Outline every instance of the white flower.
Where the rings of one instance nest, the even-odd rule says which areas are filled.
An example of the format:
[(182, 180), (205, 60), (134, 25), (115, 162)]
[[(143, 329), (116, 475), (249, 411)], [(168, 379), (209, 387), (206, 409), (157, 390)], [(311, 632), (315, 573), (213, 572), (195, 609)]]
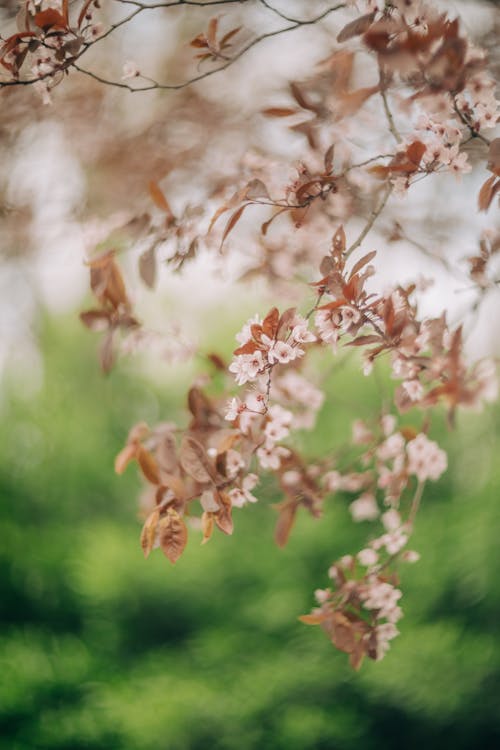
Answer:
[(378, 559), (378, 555), (376, 551), (370, 548), (365, 548), (358, 553), (357, 557), (362, 566), (371, 566), (375, 564)]
[(140, 74), (139, 68), (135, 62), (131, 60), (129, 60), (124, 63), (122, 70), (122, 77), (121, 75), (122, 80), (127, 80), (139, 76)]
[(316, 339), (315, 335), (310, 331), (308, 329), (308, 324), (306, 320), (300, 316), (297, 315), (293, 323), (293, 327), (291, 333), (291, 337), (294, 342), (301, 343), (309, 343), (315, 341)]
[(231, 399), (228, 403), (226, 407), (225, 419), (228, 421), (234, 421), (238, 417), (240, 413), (246, 409), (246, 404), (242, 403), (239, 398), (236, 397)]
[(367, 520), (368, 521), (375, 520), (379, 514), (379, 510), (374, 495), (368, 493), (364, 493), (356, 500), (350, 504), (349, 509), (352, 517), (354, 521), (358, 522)]
[(401, 433), (397, 432), (391, 435), (377, 448), (376, 453), (377, 457), (382, 461), (386, 461), (395, 458), (403, 452), (405, 444), (405, 441)]
[(381, 519), (385, 529), (388, 531), (393, 531), (401, 527), (401, 518), (399, 513), (395, 509), (391, 509), (382, 514)]
[(408, 464), (408, 469), (409, 473), (415, 475), (420, 482), (430, 479), (436, 481), (443, 473), (447, 467), (447, 456), (445, 452), (439, 448), (436, 442), (430, 440), (421, 432), (418, 436), (407, 444)]
[(259, 372), (264, 368), (264, 363), (261, 350), (257, 350), (252, 354), (245, 354), (236, 356), (236, 357), (229, 367), (229, 371), (235, 374), (235, 378), (238, 385), (242, 385), (251, 380), (254, 380)]
[(257, 450), (256, 454), (262, 468), (264, 469), (279, 470), (281, 463), (281, 458), (285, 458), (290, 454), (289, 450), (281, 446), (270, 447), (266, 446), (262, 446)]
[(424, 393), (423, 388), (419, 380), (415, 379), (403, 381), (402, 385), (409, 397), (413, 401), (417, 401), (421, 399)]

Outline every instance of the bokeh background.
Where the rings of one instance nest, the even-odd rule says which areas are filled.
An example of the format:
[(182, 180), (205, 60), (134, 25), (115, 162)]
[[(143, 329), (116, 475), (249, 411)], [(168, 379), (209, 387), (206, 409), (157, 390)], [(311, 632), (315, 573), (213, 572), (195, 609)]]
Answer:
[[(113, 462), (133, 422), (184, 419), (185, 383), (204, 369), (195, 362), (172, 365), (144, 355), (125, 357), (107, 378), (99, 372), (95, 338), (78, 322), (78, 311), (91, 305), (84, 255), (143, 208), (149, 179), (161, 181), (175, 212), (201, 196), (214, 164), (227, 173), (248, 150), (270, 149), (288, 165), (303, 154), (303, 140), (253, 116), (258, 107), (280, 104), (287, 84), (329, 53), (339, 21), (331, 19), (316, 30), (305, 29), (241, 60), (226, 76), (174, 95), (155, 93), (141, 99), (75, 76), (53, 91), (53, 105), (46, 108), (30, 89), (2, 91), (0, 122), (1, 271), (0, 276), (0, 614), (0, 749), (5, 750), (417, 750), (496, 750), (500, 745), (500, 555), (498, 551), (500, 520), (499, 408), (459, 415), (456, 431), (448, 431), (444, 414), (438, 415), (432, 434), (449, 453), (450, 470), (427, 490), (414, 538), (421, 562), (403, 569), (404, 618), (387, 657), (354, 673), (320, 630), (300, 624), (298, 616), (311, 610), (314, 589), (327, 585), (326, 571), (334, 559), (362, 546), (369, 528), (351, 523), (347, 495), (330, 498), (320, 521), (301, 515), (285, 550), (272, 543), (278, 497), (272, 485), (261, 485), (258, 504), (237, 512), (233, 537), (218, 534), (202, 548), (195, 534), (175, 568), (157, 551), (145, 562), (139, 544), (138, 498), (142, 483), (132, 467), (121, 478), (113, 474)], [(140, 317), (162, 334), (180, 321), (190, 336), (227, 357), (243, 320), (275, 299), (260, 284), (238, 286), (225, 260), (208, 283), (206, 256), (178, 279), (163, 264), (155, 293), (134, 285), (137, 257), (127, 251), (121, 257)], [(145, 13), (134, 28), (125, 28), (90, 58), (90, 68), (120, 80), (122, 63), (130, 58), (159, 78), (180, 76), (186, 67), (186, 41), (201, 31), (209, 14), (185, 9), (164, 26)], [(422, 182), (403, 218), (436, 253), (447, 244), (452, 262), (475, 250), (477, 233), (491, 220), (469, 209), (485, 174), (468, 175), (460, 186), (445, 176), (432, 187)], [(353, 417), (371, 417), (394, 387), (382, 366), (373, 378), (364, 378), (353, 355), (332, 372), (316, 432), (300, 437), (311, 456), (337, 448), (348, 438)], [(458, 321), (470, 301), (470, 283), (447, 278), (441, 265), (402, 243), (388, 252), (376, 230), (372, 245), (381, 245), (381, 272), (389, 283), (421, 273), (437, 281), (424, 303), (433, 314), (446, 304)], [(498, 70), (498, 14), (494, 3), (442, 2), (453, 13), (459, 12), (473, 38), (488, 48)], [(498, 354), (498, 295), (489, 294), (466, 329), (471, 353)], [(3, 36), (12, 28), (15, 2), (0, 7)], [(246, 19), (257, 30), (271, 21), (261, 7)], [(304, 10), (304, 0), (289, 0), (290, 13)], [(103, 9), (113, 19), (113, 3)]]
[[(174, 568), (158, 550), (145, 562), (138, 543), (137, 496), (141, 482), (132, 468), (121, 478), (112, 473), (113, 459), (137, 413), (151, 420), (177, 415), (184, 405), (178, 383), (153, 386), (131, 367), (122, 367), (105, 380), (95, 365), (93, 344), (71, 317), (38, 322), (44, 354), (44, 382), (35, 397), (20, 393), (13, 378), (6, 386), (2, 403), (0, 601), (2, 620), (0, 643), (0, 747), (5, 750), (58, 749), (190, 750), (210, 748), (249, 750), (260, 748), (309, 749), (497, 748), (500, 738), (500, 649), (497, 641), (500, 610), (498, 410), (461, 419), (456, 433), (438, 436), (451, 452), (449, 473), (427, 492), (413, 542), (423, 559), (403, 571), (404, 611), (400, 634), (383, 662), (366, 664), (355, 674), (319, 629), (304, 626), (296, 618), (310, 609), (314, 587), (326, 584), (326, 570), (333, 559), (359, 546), (368, 529), (351, 524), (347, 497), (335, 496), (319, 522), (302, 515), (285, 550), (278, 550), (272, 541), (276, 495), (261, 490), (261, 503), (238, 512), (232, 538), (218, 534), (203, 548), (194, 533), (183, 557)], [(353, 402), (365, 416), (374, 408), (376, 394), (356, 368), (338, 371), (311, 450), (338, 445), (349, 431)]]

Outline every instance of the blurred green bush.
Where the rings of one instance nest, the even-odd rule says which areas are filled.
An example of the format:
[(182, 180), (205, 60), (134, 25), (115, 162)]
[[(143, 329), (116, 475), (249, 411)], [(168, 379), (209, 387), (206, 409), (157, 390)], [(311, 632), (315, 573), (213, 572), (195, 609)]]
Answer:
[[(7, 384), (3, 396), (0, 468), (2, 544), (0, 551), (0, 748), (7, 750), (121, 750), (308, 750), (449, 749), (500, 748), (500, 651), (497, 632), (500, 619), (500, 559), (497, 540), (500, 526), (498, 412), (463, 416), (457, 432), (440, 436), (451, 453), (451, 468), (442, 482), (428, 489), (414, 540), (422, 561), (405, 569), (402, 631), (384, 662), (365, 664), (358, 675), (349, 670), (345, 655), (336, 652), (319, 630), (303, 626), (296, 617), (310, 610), (314, 588), (326, 585), (326, 570), (333, 559), (359, 545), (367, 528), (353, 527), (343, 498), (332, 499), (321, 522), (302, 516), (285, 550), (273, 546), (274, 499), (269, 491), (258, 505), (238, 512), (234, 537), (217, 536), (201, 549), (194, 533), (184, 556), (174, 569), (158, 551), (145, 563), (139, 546), (136, 513), (139, 482), (132, 469), (121, 479), (112, 474), (113, 459), (133, 421), (170, 419), (183, 408), (179, 387), (151, 385), (125, 364), (105, 379), (98, 373), (92, 339), (72, 322), (45, 323), (43, 335), (44, 381), (37, 397), (24, 397), (14, 377)], [(374, 398), (373, 383), (346, 366), (333, 376), (330, 398), (321, 415), (319, 433), (304, 440), (309, 451), (339, 444), (348, 432), (354, 406), (368, 415)]]

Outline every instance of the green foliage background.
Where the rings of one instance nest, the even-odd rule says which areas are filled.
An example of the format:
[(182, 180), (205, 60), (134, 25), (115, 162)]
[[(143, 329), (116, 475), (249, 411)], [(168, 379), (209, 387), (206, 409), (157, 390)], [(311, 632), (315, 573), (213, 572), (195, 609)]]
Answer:
[[(216, 536), (202, 549), (193, 531), (187, 551), (174, 568), (158, 550), (145, 562), (138, 542), (137, 499), (140, 483), (132, 468), (120, 479), (112, 473), (113, 460), (133, 421), (172, 419), (183, 410), (181, 389), (172, 385), (152, 387), (125, 364), (106, 379), (99, 374), (91, 335), (78, 329), (73, 320), (44, 325), (45, 374), (43, 387), (35, 398), (24, 397), (13, 377), (3, 395), (0, 476), (2, 542), (0, 552), (0, 749), (5, 750), (123, 750), (356, 750), (500, 748), (500, 649), (498, 643), (500, 604), (498, 412), (461, 416), (458, 432), (438, 436), (451, 453), (451, 469), (440, 483), (429, 487), (413, 544), (423, 556), (419, 564), (404, 569), (401, 633), (383, 662), (364, 664), (360, 673), (350, 671), (345, 656), (336, 652), (319, 629), (303, 626), (296, 617), (310, 610), (314, 588), (327, 585), (326, 570), (334, 558), (361, 545), (368, 525), (352, 527), (345, 497), (332, 498), (321, 522), (302, 515), (286, 549), (278, 550), (272, 542), (275, 514), (270, 505), (277, 500), (269, 487), (257, 506), (237, 512), (234, 537)], [(332, 377), (330, 398), (321, 415), (318, 436), (304, 438), (308, 450), (332, 448), (348, 435), (351, 417), (370, 413), (374, 397), (372, 379), (365, 379), (348, 366)]]

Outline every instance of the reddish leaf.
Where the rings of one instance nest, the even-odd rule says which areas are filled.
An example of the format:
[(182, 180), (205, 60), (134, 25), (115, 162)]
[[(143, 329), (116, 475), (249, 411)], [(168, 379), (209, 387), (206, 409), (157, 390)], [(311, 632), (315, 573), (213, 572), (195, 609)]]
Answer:
[(169, 204), (163, 192), (159, 186), (157, 182), (152, 180), (149, 183), (148, 187), (150, 195), (153, 201), (158, 208), (165, 212), (168, 216), (173, 217), (173, 214)]
[(275, 530), (275, 542), (280, 547), (284, 547), (288, 540), (289, 536), (294, 524), (297, 510), (297, 503), (294, 501), (286, 501), (275, 507), (279, 510), (279, 515)]
[(114, 344), (114, 332), (111, 328), (104, 338), (101, 345), (99, 358), (102, 371), (106, 374), (110, 372), (114, 364), (115, 359)]
[(241, 30), (242, 26), (239, 26), (226, 33), (222, 38), (220, 44), (220, 48), (223, 49), (231, 45), (228, 45), (229, 40), (232, 38)]
[(212, 536), (214, 525), (214, 518), (212, 513), (208, 512), (203, 512), (201, 519), (203, 536), (202, 544), (206, 544)]
[(262, 114), (269, 117), (286, 117), (291, 116), (297, 114), (298, 110), (294, 108), (278, 107), (265, 108), (267, 109), (262, 110)]
[(364, 256), (358, 261), (356, 263), (353, 267), (350, 274), (350, 279), (377, 255), (377, 251), (371, 251)]
[(230, 536), (233, 532), (232, 507), (230, 498), (225, 492), (220, 492), (218, 498), (221, 507), (214, 517), (215, 523), (222, 532)]
[(183, 520), (177, 512), (173, 509), (169, 508), (166, 515), (160, 519), (159, 526), (159, 540), (161, 549), (173, 565), (178, 560), (185, 548), (187, 543), (187, 529)]
[(327, 618), (327, 614), (320, 612), (316, 614), (310, 614), (299, 616), (299, 620), (305, 624), (311, 625), (315, 625), (323, 623)]
[(204, 448), (200, 443), (190, 436), (185, 436), (182, 441), (180, 453), (180, 462), (182, 467), (187, 474), (200, 483), (206, 483), (215, 477), (215, 471), (211, 465)]
[(119, 453), (116, 457), (114, 466), (116, 474), (122, 474), (125, 470), (129, 463), (136, 458), (137, 450), (138, 446), (134, 443), (130, 443), (125, 446)]
[(160, 516), (158, 509), (155, 509), (147, 518), (142, 528), (140, 540), (141, 545), (145, 558), (148, 557), (153, 547), (156, 537), (156, 532)]
[(317, 114), (319, 113), (319, 109), (317, 105), (311, 102), (306, 98), (301, 90), (295, 82), (291, 82), (290, 86), (292, 94), (299, 106), (305, 109), (313, 112)]
[(275, 307), (273, 307), (266, 316), (263, 321), (262, 326), (262, 332), (270, 338), (274, 338), (276, 334), (278, 329), (278, 325), (280, 317), (279, 310)]
[(500, 138), (496, 138), (491, 141), (489, 148), (488, 161), (487, 167), (492, 173), (498, 177), (500, 177)]
[(157, 464), (152, 454), (140, 445), (137, 450), (137, 460), (141, 470), (146, 479), (153, 484), (160, 484), (160, 478)]
[(95, 0), (85, 0), (84, 4), (82, 7), (78, 17), (78, 23), (77, 21), (78, 28), (80, 28), (90, 6), (94, 1)]
[(110, 321), (110, 316), (108, 312), (100, 310), (91, 310), (87, 311), (81, 312), (79, 316), (82, 323), (88, 328), (93, 331), (102, 331), (109, 327)]
[(245, 209), (249, 204), (245, 203), (233, 213), (228, 221), (224, 230), (221, 242), (221, 247), (229, 234), (232, 230), (241, 217)]
[(252, 200), (262, 198), (270, 199), (270, 197), (266, 186), (262, 180), (255, 178), (248, 182), (244, 189), (244, 198)]
[(218, 46), (216, 38), (217, 31), (218, 25), (218, 17), (213, 17), (215, 18), (210, 19), (208, 27), (207, 36), (207, 40), (211, 48), (218, 49)]
[(332, 254), (337, 257), (341, 257), (344, 253), (346, 248), (346, 237), (344, 229), (342, 225), (337, 229), (332, 240)]
[(335, 147), (333, 143), (327, 150), (324, 157), (325, 174), (329, 175), (332, 173), (333, 169), (334, 151)]
[(479, 211), (487, 211), (493, 199), (495, 192), (496, 192), (495, 187), (496, 176), (492, 174), (483, 184), (480, 190), (478, 197), (478, 207)]
[(188, 393), (188, 408), (193, 416), (193, 420), (190, 426), (191, 429), (198, 428), (205, 428), (210, 426), (213, 412), (212, 404), (202, 391), (196, 387), (192, 387)]
[(183, 501), (186, 496), (186, 488), (184, 483), (180, 477), (170, 474), (166, 472), (161, 472), (161, 480), (162, 484), (172, 492), (177, 500)]
[(48, 9), (37, 13), (33, 19), (36, 26), (44, 31), (46, 31), (52, 28), (66, 29), (67, 25), (65, 18), (56, 10), (52, 8), (48, 8)]
[(426, 150), (426, 146), (420, 141), (416, 140), (409, 145), (406, 151), (406, 155), (411, 163), (417, 168)]
[(237, 348), (233, 353), (235, 355), (252, 354), (261, 347), (255, 342), (253, 341), (248, 341), (243, 345)]
[(274, 220), (276, 218), (284, 212), (288, 210), (288, 208), (284, 207), (286, 208), (281, 208), (274, 213), (272, 217), (261, 225), (261, 233), (264, 237), (266, 235), (269, 227)]

